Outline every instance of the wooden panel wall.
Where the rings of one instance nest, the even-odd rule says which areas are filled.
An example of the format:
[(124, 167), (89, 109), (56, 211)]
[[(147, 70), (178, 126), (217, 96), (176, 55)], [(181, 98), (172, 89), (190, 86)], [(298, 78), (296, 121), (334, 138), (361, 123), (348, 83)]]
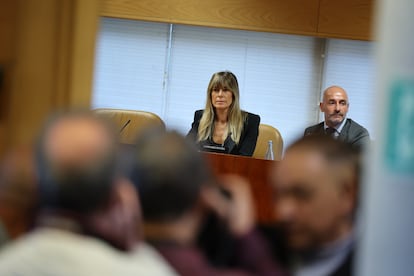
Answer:
[(89, 106), (92, 83), (95, 42), (95, 38), (99, 16), (99, 0), (8, 0), (16, 3), (16, 14), (14, 19), (16, 23), (15, 34), (15, 43), (11, 59), (10, 67), (7, 73), (10, 77), (10, 86), (1, 92), (7, 95), (6, 111), (4, 127), (6, 135), (3, 143), (8, 146), (12, 146), (31, 143), (41, 124), (46, 116), (57, 109), (73, 106)]
[(328, 37), (331, 36), (335, 37), (338, 36), (346, 38), (366, 40), (372, 39), (373, 18), (374, 4), (374, 0), (320, 0), (320, 14), (318, 28), (319, 35)]
[(17, 5), (17, 1), (5, 0), (0, 0), (0, 36), (1, 40), (0, 47), (0, 64), (4, 64), (5, 62), (9, 62), (12, 58), (15, 45), (16, 18)]
[(7, 130), (6, 126), (7, 118), (7, 112), (9, 100), (9, 94), (11, 82), (11, 75), (10, 75), (15, 57), (17, 22), (17, 1), (11, 0), (0, 0), (0, 67), (2, 79), (0, 81), (0, 154), (5, 150), (6, 144), (6, 136)]
[(138, 1), (120, 0), (102, 0), (101, 16), (143, 20), (160, 22), (186, 24), (202, 26), (217, 27), (270, 32), (309, 35), (321, 37), (330, 37), (360, 39), (371, 39), (371, 28), (374, 0), (254, 0), (160, 0), (142, 0)]
[(317, 17), (319, 0), (254, 0), (172, 0), (143, 0), (139, 1), (117, 0), (102, 0), (102, 6), (101, 15), (104, 16), (173, 23), (189, 24), (195, 25), (228, 28), (261, 31), (301, 34), (314, 34), (317, 29)]

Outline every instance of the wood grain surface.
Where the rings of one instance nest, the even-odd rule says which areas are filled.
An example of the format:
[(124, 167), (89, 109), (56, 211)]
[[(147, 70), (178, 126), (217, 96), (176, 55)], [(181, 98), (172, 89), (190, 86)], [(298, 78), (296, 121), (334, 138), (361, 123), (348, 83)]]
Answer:
[(223, 174), (236, 174), (241, 176), (248, 180), (250, 184), (252, 194), (254, 199), (256, 211), (256, 217), (259, 224), (265, 225), (274, 223), (277, 219), (274, 210), (274, 192), (271, 184), (269, 175), (271, 170), (276, 167), (279, 161), (273, 161), (248, 157), (225, 154), (207, 153), (203, 153), (208, 162), (211, 166), (214, 173), (218, 175)]
[(348, 38), (353, 39), (370, 40), (374, 39), (373, 35), (374, 11), (374, 0), (349, 0), (345, 1), (341, 0), (320, 0), (320, 12), (318, 28), (318, 33), (320, 36)]
[(316, 32), (317, 28), (317, 15), (319, 0), (258, 0), (254, 1), (248, 0), (211, 0), (207, 1), (195, 0), (143, 0), (139, 1), (117, 0), (102, 0), (101, 13), (102, 16), (144, 20), (162, 22), (188, 24), (202, 26), (216, 27), (273, 32), (303, 34), (312, 34)]

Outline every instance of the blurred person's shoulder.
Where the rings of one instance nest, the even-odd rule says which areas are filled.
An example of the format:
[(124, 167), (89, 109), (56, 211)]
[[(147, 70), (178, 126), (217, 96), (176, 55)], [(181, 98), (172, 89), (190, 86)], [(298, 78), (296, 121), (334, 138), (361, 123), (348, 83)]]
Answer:
[(127, 254), (112, 247), (108, 244), (96, 238), (78, 234), (71, 232), (47, 228), (40, 228), (26, 235), (4, 247), (0, 253), (0, 275), (95, 275), (141, 275), (175, 275), (173, 274), (151, 274), (152, 268), (147, 266), (143, 267)]

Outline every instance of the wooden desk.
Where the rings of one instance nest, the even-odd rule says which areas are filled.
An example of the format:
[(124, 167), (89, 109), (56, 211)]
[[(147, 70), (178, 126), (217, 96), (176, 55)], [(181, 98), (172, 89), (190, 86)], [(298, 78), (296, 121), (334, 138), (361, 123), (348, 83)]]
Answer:
[(215, 174), (222, 174), (233, 173), (244, 177), (249, 181), (254, 199), (258, 223), (263, 224), (267, 224), (275, 222), (276, 218), (273, 207), (273, 191), (269, 179), (269, 172), (272, 167), (276, 165), (278, 161), (274, 161), (259, 159), (249, 157), (212, 153), (202, 153), (210, 164)]

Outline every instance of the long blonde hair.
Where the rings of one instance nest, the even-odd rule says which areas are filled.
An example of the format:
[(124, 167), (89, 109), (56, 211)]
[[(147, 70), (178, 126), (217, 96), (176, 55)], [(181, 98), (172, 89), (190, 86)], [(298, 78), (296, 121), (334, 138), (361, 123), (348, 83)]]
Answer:
[(214, 129), (215, 109), (213, 106), (211, 98), (211, 94), (214, 88), (223, 88), (225, 87), (231, 91), (233, 96), (233, 100), (228, 112), (228, 132), (231, 136), (232, 140), (237, 144), (239, 143), (244, 123), (248, 114), (240, 109), (239, 97), (240, 97), (238, 84), (236, 76), (231, 71), (221, 71), (213, 74), (208, 85), (207, 92), (206, 105), (202, 116), (200, 120), (198, 131), (198, 141), (202, 141), (212, 137)]

